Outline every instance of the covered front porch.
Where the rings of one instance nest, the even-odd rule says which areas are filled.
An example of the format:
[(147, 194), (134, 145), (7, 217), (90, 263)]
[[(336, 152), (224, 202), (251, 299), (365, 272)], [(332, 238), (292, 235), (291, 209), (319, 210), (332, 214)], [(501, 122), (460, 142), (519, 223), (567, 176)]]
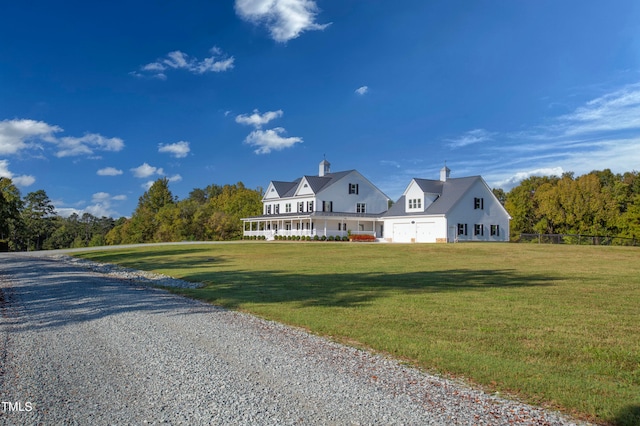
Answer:
[(351, 235), (371, 235), (378, 238), (383, 236), (382, 222), (375, 216), (347, 214), (338, 215), (334, 214), (316, 214), (320, 211), (304, 215), (268, 215), (241, 219), (243, 223), (243, 236), (248, 237), (264, 237), (268, 240), (273, 240), (276, 236), (325, 237), (343, 237)]

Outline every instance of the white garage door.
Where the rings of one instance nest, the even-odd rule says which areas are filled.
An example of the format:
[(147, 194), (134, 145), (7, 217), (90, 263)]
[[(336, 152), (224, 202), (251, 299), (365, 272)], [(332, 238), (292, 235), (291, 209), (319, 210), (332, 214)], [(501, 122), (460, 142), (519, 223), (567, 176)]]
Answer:
[(401, 224), (396, 223), (393, 227), (393, 242), (406, 243), (411, 242), (411, 239), (414, 238), (413, 231), (414, 227), (415, 226), (407, 223), (399, 223)]
[(435, 222), (418, 222), (416, 223), (396, 223), (393, 227), (393, 242), (408, 243), (412, 242), (429, 243), (436, 243), (435, 228)]
[(436, 243), (435, 230), (435, 222), (426, 222), (424, 223), (417, 223), (416, 236), (416, 242), (432, 243)]

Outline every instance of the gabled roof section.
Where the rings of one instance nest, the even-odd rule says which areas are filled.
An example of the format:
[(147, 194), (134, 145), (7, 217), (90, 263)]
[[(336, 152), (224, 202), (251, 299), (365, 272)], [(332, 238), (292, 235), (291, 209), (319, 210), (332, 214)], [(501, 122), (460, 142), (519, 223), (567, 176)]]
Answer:
[(292, 197), (297, 195), (300, 190), (299, 185), (303, 182), (307, 183), (314, 195), (317, 195), (318, 193), (334, 184), (344, 177), (355, 171), (355, 170), (346, 171), (333, 173), (329, 173), (324, 176), (304, 176), (296, 181), (296, 187), (286, 195)]
[(273, 184), (279, 196), (282, 197), (286, 194), (291, 190), (295, 188), (299, 182), (299, 180), (292, 182), (276, 181), (272, 181)]
[(440, 182), (442, 185), (442, 191), (439, 198), (430, 205), (424, 212), (428, 214), (447, 214), (452, 209), (476, 181), (483, 179), (479, 176), (471, 176), (473, 177), (455, 178), (451, 178), (444, 182)]
[(415, 178), (413, 179), (419, 187), (424, 193), (439, 194), (441, 195), (444, 182), (439, 180), (433, 180)]
[(395, 216), (435, 215), (446, 215), (473, 185), (473, 184), (482, 179), (479, 175), (470, 177), (458, 178), (451, 178), (444, 181), (413, 178), (413, 179), (424, 193), (435, 194), (440, 195), (434, 202), (427, 207), (423, 213), (410, 212), (408, 214), (405, 209), (405, 197), (404, 195), (383, 215), (388, 217)]
[(295, 191), (295, 189), (299, 183), (299, 179), (293, 182), (277, 181), (271, 181), (264, 196), (262, 200), (282, 198), (287, 196), (285, 195), (291, 191)]
[[(275, 198), (268, 195), (273, 187), (278, 194), (278, 198), (291, 198), (295, 197), (303, 190), (302, 185), (306, 184), (309, 186), (304, 191), (309, 190), (315, 195), (337, 183), (337, 182), (353, 173), (357, 173), (361, 177), (366, 180), (360, 173), (353, 169), (334, 173), (328, 173), (323, 176), (303, 176), (291, 182), (283, 181), (271, 181), (263, 200)], [(372, 183), (371, 185), (375, 187)]]

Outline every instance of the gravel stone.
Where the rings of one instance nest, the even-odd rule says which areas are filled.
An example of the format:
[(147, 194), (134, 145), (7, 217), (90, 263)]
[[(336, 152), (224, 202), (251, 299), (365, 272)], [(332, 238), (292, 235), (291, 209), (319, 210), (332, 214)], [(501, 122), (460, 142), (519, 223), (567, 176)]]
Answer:
[(155, 274), (61, 256), (10, 254), (0, 254), (0, 397), (0, 425), (63, 424), (137, 424), (332, 425), (580, 425), (585, 424), (553, 412), (483, 393), (462, 383), (427, 374), (392, 359), (333, 342), (292, 327), (174, 295), (155, 286), (193, 287), (198, 285)]

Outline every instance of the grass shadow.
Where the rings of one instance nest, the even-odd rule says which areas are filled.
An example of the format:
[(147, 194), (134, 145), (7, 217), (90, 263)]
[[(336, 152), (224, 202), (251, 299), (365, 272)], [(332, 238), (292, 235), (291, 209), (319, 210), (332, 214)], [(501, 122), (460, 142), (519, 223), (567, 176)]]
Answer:
[(615, 417), (612, 421), (612, 424), (618, 426), (635, 426), (640, 425), (640, 404), (632, 404), (626, 406), (619, 410)]
[(395, 294), (418, 294), (428, 292), (467, 292), (482, 291), (494, 288), (511, 288), (549, 285), (556, 278), (545, 275), (525, 275), (509, 269), (499, 270), (487, 270), (455, 269), (424, 272), (396, 273), (332, 273), (308, 275), (281, 271), (229, 271), (188, 273), (183, 276), (185, 280), (206, 283), (205, 287), (193, 290), (184, 290), (186, 294), (215, 303), (220, 302), (226, 307), (237, 308), (246, 303), (273, 303), (296, 302), (303, 306), (352, 307), (367, 304), (375, 299)]

